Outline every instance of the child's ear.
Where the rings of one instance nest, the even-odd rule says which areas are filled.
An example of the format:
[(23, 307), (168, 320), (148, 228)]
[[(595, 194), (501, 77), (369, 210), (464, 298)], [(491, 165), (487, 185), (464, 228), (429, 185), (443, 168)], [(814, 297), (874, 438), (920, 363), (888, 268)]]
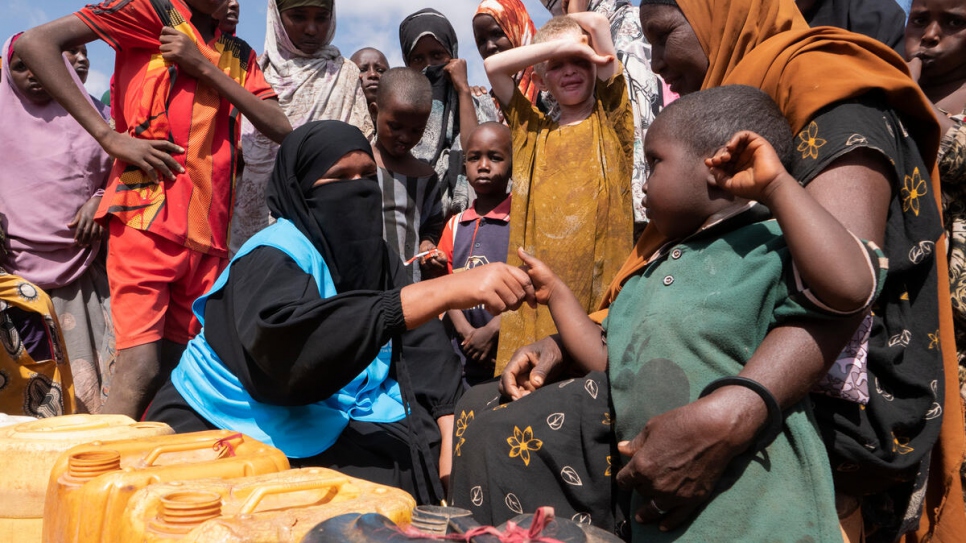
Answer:
[(544, 80), (542, 76), (535, 70), (533, 70), (532, 75), (532, 81), (540, 91), (547, 91), (546, 85)]
[(368, 108), (371, 116), (378, 116), (378, 108), (377, 104), (374, 100), (373, 102), (369, 104)]

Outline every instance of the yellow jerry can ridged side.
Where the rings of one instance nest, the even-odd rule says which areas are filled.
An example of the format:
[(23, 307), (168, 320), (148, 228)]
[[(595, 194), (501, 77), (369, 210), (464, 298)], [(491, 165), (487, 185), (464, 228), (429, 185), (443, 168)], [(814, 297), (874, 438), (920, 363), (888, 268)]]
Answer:
[(122, 516), (130, 498), (139, 490), (153, 484), (207, 478), (230, 478), (278, 472), (289, 469), (288, 460), (281, 451), (243, 434), (226, 430), (208, 431), (77, 446), (62, 454), (51, 471), (45, 504), (42, 541), (46, 543), (98, 543), (108, 541), (121, 541), (119, 534)]
[(123, 522), (119, 540), (151, 542), (179, 541), (183, 543), (217, 541), (225, 543), (286, 542), (296, 543), (317, 524), (332, 517), (348, 513), (380, 513), (398, 524), (409, 524), (416, 501), (403, 490), (347, 476), (336, 471), (323, 468), (303, 468), (271, 474), (234, 479), (185, 481), (151, 486), (140, 491), (132, 498)]
[[(62, 453), (77, 445), (92, 442), (102, 442), (174, 434), (173, 430), (166, 424), (154, 422), (139, 422), (122, 415), (105, 415), (75, 414), (14, 423), (0, 427), (0, 462), (4, 463), (0, 471), (0, 539), (6, 543), (38, 543), (41, 538), (44, 503), (51, 470)], [(8, 416), (4, 421), (18, 419)]]

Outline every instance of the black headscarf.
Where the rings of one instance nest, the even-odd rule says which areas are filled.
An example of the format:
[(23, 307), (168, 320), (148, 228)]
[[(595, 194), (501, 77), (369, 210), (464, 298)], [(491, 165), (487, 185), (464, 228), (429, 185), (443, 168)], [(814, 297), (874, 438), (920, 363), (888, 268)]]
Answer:
[(904, 52), (904, 33), (906, 14), (895, 0), (817, 0), (803, 14), (810, 27), (825, 26), (833, 26), (868, 36), (889, 46), (902, 56)]
[(333, 165), (350, 152), (362, 151), (372, 157), (371, 146), (358, 128), (339, 121), (326, 120), (307, 123), (291, 132), (281, 144), (266, 193), (268, 207), (274, 217), (288, 219), (310, 240), (323, 257), (339, 293), (355, 290), (383, 290), (390, 286), (388, 251), (382, 237), (381, 214), (381, 191), (375, 178), (334, 181), (315, 187), (314, 183), (325, 175)]
[(409, 56), (419, 39), (427, 35), (432, 36), (449, 51), (451, 58), (458, 58), (458, 41), (456, 33), (451, 23), (441, 12), (431, 8), (425, 8), (406, 17), (400, 25), (399, 30), (399, 38), (404, 60), (407, 65)]

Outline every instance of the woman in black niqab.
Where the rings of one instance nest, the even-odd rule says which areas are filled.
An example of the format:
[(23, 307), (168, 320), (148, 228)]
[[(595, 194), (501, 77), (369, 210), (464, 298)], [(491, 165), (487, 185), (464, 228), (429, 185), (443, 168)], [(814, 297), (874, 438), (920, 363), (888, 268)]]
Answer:
[[(409, 284), (401, 261), (381, 239), (381, 197), (370, 146), (358, 129), (337, 121), (317, 121), (296, 129), (282, 143), (268, 190), (268, 206), (278, 222), (252, 237), (240, 250), (211, 290), (192, 306), (203, 325), (202, 333), (192, 339), (171, 379), (160, 390), (144, 418), (167, 423), (179, 433), (220, 428), (244, 431), (283, 450), (294, 467), (323, 466), (357, 477), (405, 489), (421, 503), (438, 503), (445, 495), (442, 482), (449, 476), (454, 406), (462, 391), (461, 368), (437, 316), (446, 309), (462, 309), (482, 304), (495, 312), (514, 308), (534, 295), (526, 273), (499, 263), (416, 284)], [(341, 405), (361, 376), (384, 361), (389, 350), (388, 379), (398, 383), (402, 419), (364, 420), (351, 407), (342, 426), (305, 413), (336, 396)], [(320, 254), (333, 284), (318, 269)]]
[(273, 217), (288, 219), (308, 238), (323, 256), (338, 292), (357, 290), (385, 290), (391, 286), (388, 249), (382, 238), (381, 195), (375, 172), (375, 162), (368, 178), (342, 180), (316, 185), (338, 161), (352, 152), (362, 152), (372, 158), (371, 146), (358, 128), (339, 121), (319, 121), (306, 124), (293, 131), (281, 144), (267, 190), (267, 203)]

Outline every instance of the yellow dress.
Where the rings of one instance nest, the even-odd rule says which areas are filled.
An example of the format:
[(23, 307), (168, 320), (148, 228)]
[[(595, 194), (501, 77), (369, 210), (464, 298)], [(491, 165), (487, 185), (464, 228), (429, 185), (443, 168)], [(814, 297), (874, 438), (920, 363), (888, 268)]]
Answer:
[[(517, 89), (504, 113), (512, 132), (514, 161), (508, 263), (516, 265), (522, 264), (515, 251), (520, 247), (544, 262), (569, 286), (588, 313), (596, 310), (611, 279), (615, 276), (632, 247), (633, 229), (631, 182), (634, 131), (633, 114), (621, 68), (608, 82), (597, 80), (595, 109), (588, 118), (576, 124), (562, 126), (539, 111)], [(502, 316), (496, 370), (498, 375), (516, 349), (556, 332), (550, 313), (543, 305), (535, 310), (526, 306)]]

